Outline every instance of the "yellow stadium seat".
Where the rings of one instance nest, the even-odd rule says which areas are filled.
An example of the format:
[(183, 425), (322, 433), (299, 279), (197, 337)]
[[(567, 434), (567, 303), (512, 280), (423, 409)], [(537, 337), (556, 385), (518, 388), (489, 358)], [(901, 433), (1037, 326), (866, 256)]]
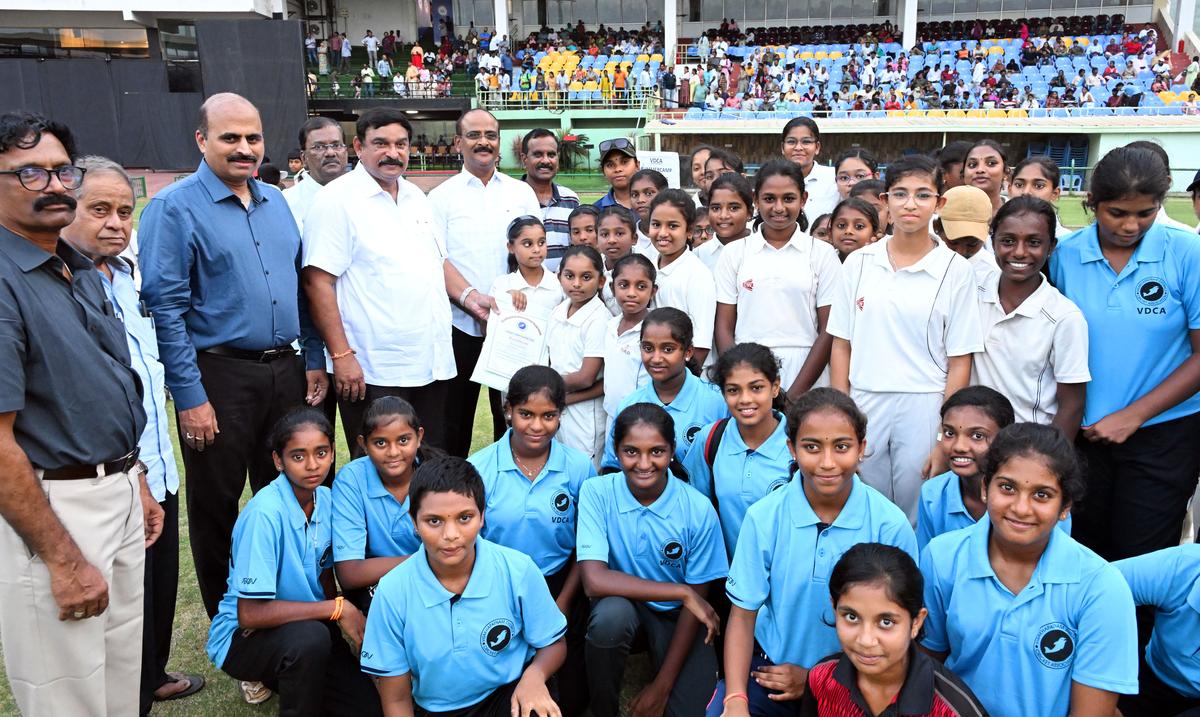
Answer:
[(829, 59), (829, 54), (824, 51), (818, 51), (812, 54), (812, 59), (821, 60), (825, 59)]
[(649, 62), (649, 55), (644, 53), (640, 54), (636, 57), (636, 61), (642, 63)]
[(1086, 36), (1081, 36), (1076, 38), (1076, 43), (1082, 46), (1086, 46), (1090, 44), (1090, 38)]
[(946, 118), (946, 112), (942, 110), (935, 109), (933, 110), (913, 110), (917, 112), (922, 112), (926, 118)]
[(907, 110), (889, 110), (888, 112), (889, 116), (902, 116), (918, 118), (922, 118), (926, 116), (926, 111), (919, 109), (911, 109)]
[(661, 63), (665, 59), (661, 53), (655, 53), (649, 56), (649, 62), (657, 62)]
[(600, 88), (597, 82), (593, 80), (589, 80), (583, 85), (582, 89), (586, 91), (594, 91)]
[(1069, 36), (1061, 36), (1061, 40), (1066, 47), (1071, 47), (1074, 43), (1074, 38)]
[(1163, 91), (1156, 94), (1165, 104), (1169, 105), (1176, 101), (1178, 97), (1176, 93), (1172, 91)]
[(798, 54), (798, 59), (802, 60), (811, 61), (814, 57), (814, 53), (811, 51), (805, 51)]
[(828, 53), (829, 59), (840, 59), (843, 55), (843, 53), (839, 51), (833, 51)]
[(992, 118), (1007, 118), (1009, 115), (1007, 111), (1003, 109), (988, 109), (986, 115), (987, 117)]
[(905, 111), (901, 110), (890, 110), (886, 112), (888, 117), (896, 118), (905, 116)]
[(993, 46), (988, 48), (987, 53), (989, 55), (1003, 54), (1005, 48), (998, 46)]
[(584, 84), (578, 81), (574, 81), (570, 83), (568, 89), (571, 91), (579, 91), (584, 89)]
[(966, 112), (966, 117), (973, 118), (982, 118), (987, 116), (985, 111), (980, 109), (971, 109)]
[(953, 109), (946, 112), (947, 117), (954, 118), (965, 118), (967, 115), (967, 113), (960, 109)]
[(1008, 115), (1010, 119), (1015, 118), (1027, 118), (1029, 113), (1024, 109), (1010, 109)]

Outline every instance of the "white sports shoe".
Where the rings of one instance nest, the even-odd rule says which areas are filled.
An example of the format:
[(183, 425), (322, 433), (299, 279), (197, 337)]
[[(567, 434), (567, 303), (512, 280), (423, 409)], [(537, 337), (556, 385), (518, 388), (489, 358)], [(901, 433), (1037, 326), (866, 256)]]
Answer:
[(262, 682), (254, 681), (239, 681), (239, 685), (245, 702), (252, 705), (257, 705), (265, 702), (271, 698), (273, 691), (267, 687)]

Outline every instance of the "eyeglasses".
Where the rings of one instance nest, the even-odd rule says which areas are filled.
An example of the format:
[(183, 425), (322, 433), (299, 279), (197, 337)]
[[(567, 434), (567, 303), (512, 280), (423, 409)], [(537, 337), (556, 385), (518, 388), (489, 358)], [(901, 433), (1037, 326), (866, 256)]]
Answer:
[(911, 197), (917, 204), (928, 204), (937, 200), (938, 194), (926, 191), (920, 191), (912, 194), (903, 190), (897, 190), (884, 193), (891, 199), (903, 205), (907, 203)]
[(0, 171), (0, 174), (16, 175), (22, 186), (29, 191), (41, 191), (49, 186), (51, 174), (55, 175), (63, 187), (69, 190), (75, 190), (81, 186), (86, 169), (71, 165), (64, 165), (51, 170), (40, 167), (30, 166), (14, 170), (8, 170)]
[(469, 131), (462, 136), (469, 141), (476, 141), (481, 138), (485, 138), (489, 141), (497, 141), (499, 138), (499, 133), (496, 131)]
[(329, 151), (340, 151), (346, 149), (346, 145), (341, 142), (336, 142), (332, 143), (314, 143), (307, 149), (314, 153), (320, 154)]
[(845, 174), (840, 174), (835, 177), (838, 184), (846, 184), (855, 183), (867, 180), (871, 178), (870, 174), (864, 172), (860, 172), (853, 175)]
[(603, 141), (599, 144), (599, 153), (602, 156), (613, 150), (632, 150), (634, 145), (626, 138), (616, 138)]
[(713, 236), (715, 232), (715, 228), (711, 226), (699, 226), (699, 225), (692, 228), (692, 237), (709, 236)]
[(797, 138), (790, 137), (784, 140), (784, 145), (788, 147), (794, 147), (798, 145), (808, 148), (812, 147), (818, 143), (818, 140), (810, 137), (801, 138), (797, 139)]

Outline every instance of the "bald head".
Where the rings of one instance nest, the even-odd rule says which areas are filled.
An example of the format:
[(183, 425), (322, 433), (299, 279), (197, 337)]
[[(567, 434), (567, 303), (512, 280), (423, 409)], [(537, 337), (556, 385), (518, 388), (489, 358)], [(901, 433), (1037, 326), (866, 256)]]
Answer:
[(203, 136), (207, 136), (211, 117), (216, 114), (232, 110), (239, 113), (251, 112), (257, 116), (259, 111), (249, 100), (235, 93), (226, 92), (212, 95), (203, 102), (199, 110), (198, 133)]

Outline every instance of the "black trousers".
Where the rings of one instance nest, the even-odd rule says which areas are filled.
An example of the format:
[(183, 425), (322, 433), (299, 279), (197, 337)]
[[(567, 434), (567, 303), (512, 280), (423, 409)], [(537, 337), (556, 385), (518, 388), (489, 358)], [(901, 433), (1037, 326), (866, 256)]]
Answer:
[(1081, 503), (1073, 509), (1072, 536), (1110, 562), (1139, 555), (1179, 544), (1188, 502), (1195, 490), (1200, 469), (1200, 413), (1138, 429), (1125, 443), (1117, 445), (1093, 443), (1080, 436), (1076, 442), (1086, 461), (1087, 491)]
[(417, 387), (389, 387), (366, 385), (366, 397), (358, 401), (338, 400), (344, 434), (352, 459), (365, 455), (356, 438), (361, 434), (361, 428), (366, 411), (370, 404), (382, 396), (396, 396), (402, 398), (412, 405), (424, 429), (423, 441), (443, 449), (446, 441), (446, 427), (447, 415), (450, 409), (446, 402), (450, 381), (436, 381), (425, 386)]
[(142, 716), (149, 715), (154, 702), (154, 691), (171, 680), (166, 673), (166, 666), (169, 659), (176, 605), (179, 563), (179, 520), (178, 495), (168, 493), (164, 501), (160, 503), (164, 510), (164, 524), (162, 533), (158, 539), (146, 552), (144, 582), (144, 612), (142, 662), (139, 709)]
[[(564, 717), (578, 717), (586, 712), (589, 702), (586, 657), (586, 633), (590, 610), (590, 604), (581, 586), (568, 609), (566, 640), (567, 654), (563, 663), (554, 676), (558, 705)], [(546, 576), (545, 580), (553, 598), (557, 600), (565, 585), (567, 576), (576, 562), (574, 556), (558, 573)]]
[(239, 630), (235, 632), (222, 669), (237, 680), (260, 681), (279, 693), (279, 717), (369, 716), (382, 714), (380, 700), (373, 681), (360, 671), (358, 660), (334, 623), (310, 620), (295, 622), (264, 630)]
[[(465, 457), (470, 453), (475, 412), (481, 386), (470, 380), (480, 355), (484, 338), (472, 336), (455, 328), (452, 332), (452, 345), (457, 371), (456, 377), (445, 382), (448, 387), (446, 398), (446, 439), (445, 450), (452, 455)], [(499, 392), (489, 389), (489, 402), (492, 414), (493, 440), (498, 440), (506, 429)]]
[(239, 512), (239, 503), (248, 475), (252, 492), (256, 492), (278, 476), (267, 443), (272, 426), (290, 410), (304, 405), (306, 381), (302, 360), (298, 357), (289, 357), (266, 363), (219, 356), (201, 352), (197, 356), (202, 382), (215, 413), (220, 433), (213, 444), (199, 452), (183, 443), (182, 449), (187, 485), (187, 506), (191, 548), (203, 603), (211, 620), (226, 590), (233, 527)]
[[(324, 400), (319, 408), (323, 413), (332, 426), (337, 426), (338, 400), (334, 390), (334, 378), (332, 374), (327, 374), (328, 386)], [(337, 471), (336, 448), (336, 432), (335, 430), (334, 450), (335, 448), (334, 458), (330, 468), (329, 474), (323, 483), (327, 487), (332, 488), (332, 484)], [(353, 448), (353, 442), (349, 442), (349, 447)]]
[[(483, 700), (473, 705), (459, 709), (441, 712), (434, 712), (426, 710), (414, 703), (414, 717), (511, 717), (511, 699), (519, 680), (499, 687)], [(531, 713), (536, 716), (537, 712)]]
[(1184, 697), (1162, 681), (1145, 662), (1144, 651), (1139, 651), (1139, 695), (1120, 695), (1118, 705), (1123, 717), (1200, 717), (1200, 699)]

